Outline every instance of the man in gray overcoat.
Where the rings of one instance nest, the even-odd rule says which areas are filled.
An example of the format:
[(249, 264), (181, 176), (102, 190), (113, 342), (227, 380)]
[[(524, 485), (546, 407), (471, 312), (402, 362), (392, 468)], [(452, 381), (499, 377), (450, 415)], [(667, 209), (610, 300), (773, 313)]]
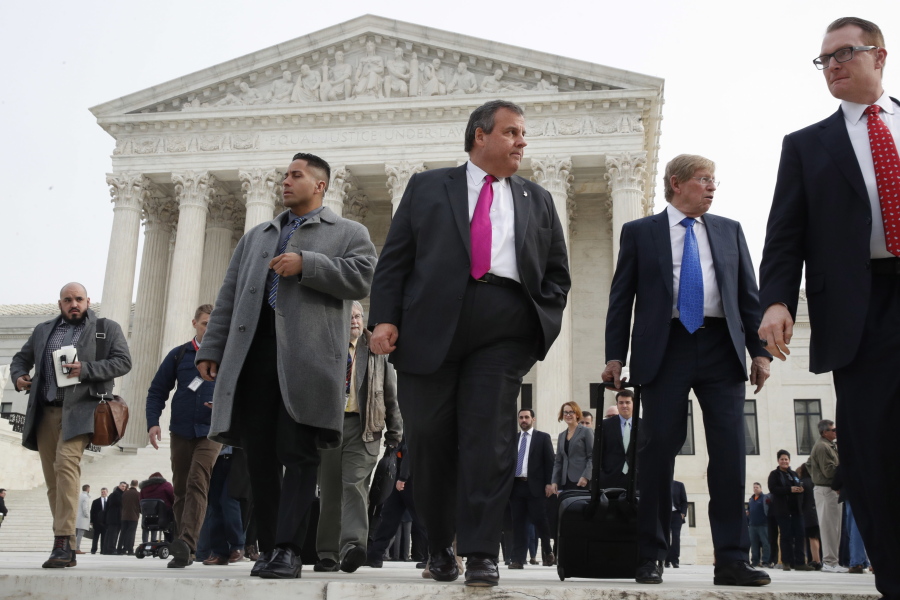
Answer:
[[(76, 526), (80, 486), (80, 460), (94, 430), (94, 411), (101, 396), (111, 396), (115, 378), (123, 376), (131, 370), (131, 358), (124, 335), (118, 323), (104, 318), (102, 324), (89, 308), (90, 300), (83, 285), (70, 282), (61, 289), (59, 302), (60, 316), (37, 325), (27, 342), (12, 359), (10, 372), (16, 391), (29, 391), (23, 435), (23, 446), (39, 452), (45, 479), (53, 522), (55, 542), (49, 559), (43, 564), (43, 568), (58, 568), (75, 566)], [(77, 354), (61, 366), (67, 379), (78, 379), (75, 385), (58, 387), (53, 356), (54, 350), (73, 345)], [(28, 375), (34, 366), (34, 375)]]
[(284, 213), (248, 231), (237, 245), (221, 288), (202, 345), (195, 358), (202, 378), (216, 381), (209, 438), (246, 450), (257, 525), (260, 556), (251, 573), (266, 578), (297, 578), (301, 573), (300, 553), (306, 533), (309, 509), (315, 497), (318, 449), (338, 447), (343, 432), (344, 387), (352, 301), (368, 296), (377, 257), (366, 228), (323, 207), (323, 197), (330, 181), (330, 165), (315, 155), (300, 153), (294, 156), (283, 181)]

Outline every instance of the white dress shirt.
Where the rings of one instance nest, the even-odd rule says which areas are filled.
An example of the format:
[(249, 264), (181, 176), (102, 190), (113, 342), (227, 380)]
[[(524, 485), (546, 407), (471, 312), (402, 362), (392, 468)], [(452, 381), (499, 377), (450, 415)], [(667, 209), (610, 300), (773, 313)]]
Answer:
[[(887, 251), (880, 202), (877, 190), (877, 184), (868, 131), (867, 117), (864, 118), (864, 112), (868, 105), (842, 101), (841, 105), (848, 133), (859, 165), (862, 173), (871, 207), (872, 219), (872, 227), (870, 241), (871, 258), (890, 258), (895, 256)], [(896, 145), (900, 135), (900, 116), (895, 111), (896, 107), (886, 91), (875, 104), (882, 107), (881, 117), (890, 131)]]
[[(723, 318), (725, 315), (717, 282), (713, 260), (704, 218), (698, 217), (693, 228), (697, 240), (702, 271), (704, 294), (704, 316)], [(668, 217), (673, 265), (673, 299), (672, 318), (678, 318), (680, 313), (677, 308), (681, 266), (684, 248), (684, 241), (687, 228), (680, 224), (686, 216), (670, 204), (666, 209)]]
[(520, 435), (517, 439), (516, 450), (516, 456), (518, 460), (519, 449), (521, 444), (522, 436), (526, 436), (526, 443), (525, 452), (521, 475), (515, 475), (518, 476), (527, 477), (528, 471), (528, 462), (531, 442), (532, 438), (533, 428), (526, 431), (520, 431)]
[[(491, 255), (491, 267), (489, 272), (495, 275), (519, 281), (515, 249), (514, 212), (512, 193), (509, 183), (508, 178), (499, 178), (491, 184), (494, 196), (490, 212), (492, 234)], [(467, 167), (468, 207), (469, 221), (471, 222), (487, 172), (469, 161)]]
[(632, 418), (625, 419), (619, 415), (621, 431), (624, 439), (625, 429), (632, 426)]

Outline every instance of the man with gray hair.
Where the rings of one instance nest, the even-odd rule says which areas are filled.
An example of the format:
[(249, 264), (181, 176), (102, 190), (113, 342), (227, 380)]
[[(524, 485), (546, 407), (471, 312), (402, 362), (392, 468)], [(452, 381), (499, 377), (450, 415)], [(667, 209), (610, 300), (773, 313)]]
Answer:
[(322, 572), (342, 570), (351, 574), (365, 563), (367, 555), (368, 521), (367, 482), (376, 464), (379, 452), (379, 441), (383, 438), (389, 452), (401, 442), (403, 425), (397, 400), (395, 371), (386, 358), (369, 352), (370, 333), (364, 327), (364, 312), (361, 304), (354, 300), (351, 313), (350, 340), (344, 388), (346, 400), (344, 408), (343, 435), (340, 447), (322, 450), (318, 478), (321, 510), (317, 530), (316, 550), (319, 559), (313, 570)]
[(833, 421), (824, 419), (818, 422), (819, 438), (814, 445), (807, 463), (814, 487), (814, 495), (820, 530), (823, 572), (846, 573), (848, 569), (839, 565), (839, 553), (841, 534), (842, 509), (838, 500), (839, 493), (831, 488), (839, 461), (836, 440), (836, 429)]
[[(39, 452), (53, 521), (54, 545), (49, 559), (42, 564), (44, 568), (75, 567), (76, 517), (78, 512), (81, 458), (94, 430), (94, 411), (101, 396), (111, 397), (115, 379), (129, 373), (132, 363), (125, 337), (119, 324), (109, 319), (99, 319), (90, 308), (90, 299), (83, 285), (72, 281), (61, 289), (58, 303), (60, 315), (36, 326), (31, 336), (11, 362), (10, 375), (16, 390), (29, 392), (22, 443), (26, 448)], [(73, 348), (74, 354), (64, 353), (54, 357), (54, 353), (63, 348)]]

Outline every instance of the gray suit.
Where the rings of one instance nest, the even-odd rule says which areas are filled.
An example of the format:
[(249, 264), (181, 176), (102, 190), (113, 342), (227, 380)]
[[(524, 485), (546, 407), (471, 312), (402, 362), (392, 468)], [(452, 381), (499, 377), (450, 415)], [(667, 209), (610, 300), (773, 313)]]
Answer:
[(567, 429), (559, 434), (558, 442), (552, 477), (552, 482), (561, 488), (569, 481), (576, 482), (582, 477), (590, 481), (592, 474), (592, 456), (594, 439), (593, 430), (579, 425), (569, 441), (569, 452), (564, 451), (567, 433)]

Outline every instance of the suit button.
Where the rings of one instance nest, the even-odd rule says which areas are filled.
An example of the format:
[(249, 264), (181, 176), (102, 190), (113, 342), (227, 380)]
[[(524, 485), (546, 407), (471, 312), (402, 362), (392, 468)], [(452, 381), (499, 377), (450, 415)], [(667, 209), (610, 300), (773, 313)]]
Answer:
[(872, 218), (870, 217), (869, 216), (866, 220), (866, 224), (869, 225), (873, 224), (872, 223)]
[(250, 293), (256, 293), (256, 289), (255, 287), (251, 287), (250, 289)]
[(262, 254), (263, 257), (265, 258), (269, 256), (269, 253), (266, 251), (265, 250)]
[(246, 329), (247, 328), (243, 325), (240, 325), (238, 329), (239, 329), (240, 332), (244, 332)]

